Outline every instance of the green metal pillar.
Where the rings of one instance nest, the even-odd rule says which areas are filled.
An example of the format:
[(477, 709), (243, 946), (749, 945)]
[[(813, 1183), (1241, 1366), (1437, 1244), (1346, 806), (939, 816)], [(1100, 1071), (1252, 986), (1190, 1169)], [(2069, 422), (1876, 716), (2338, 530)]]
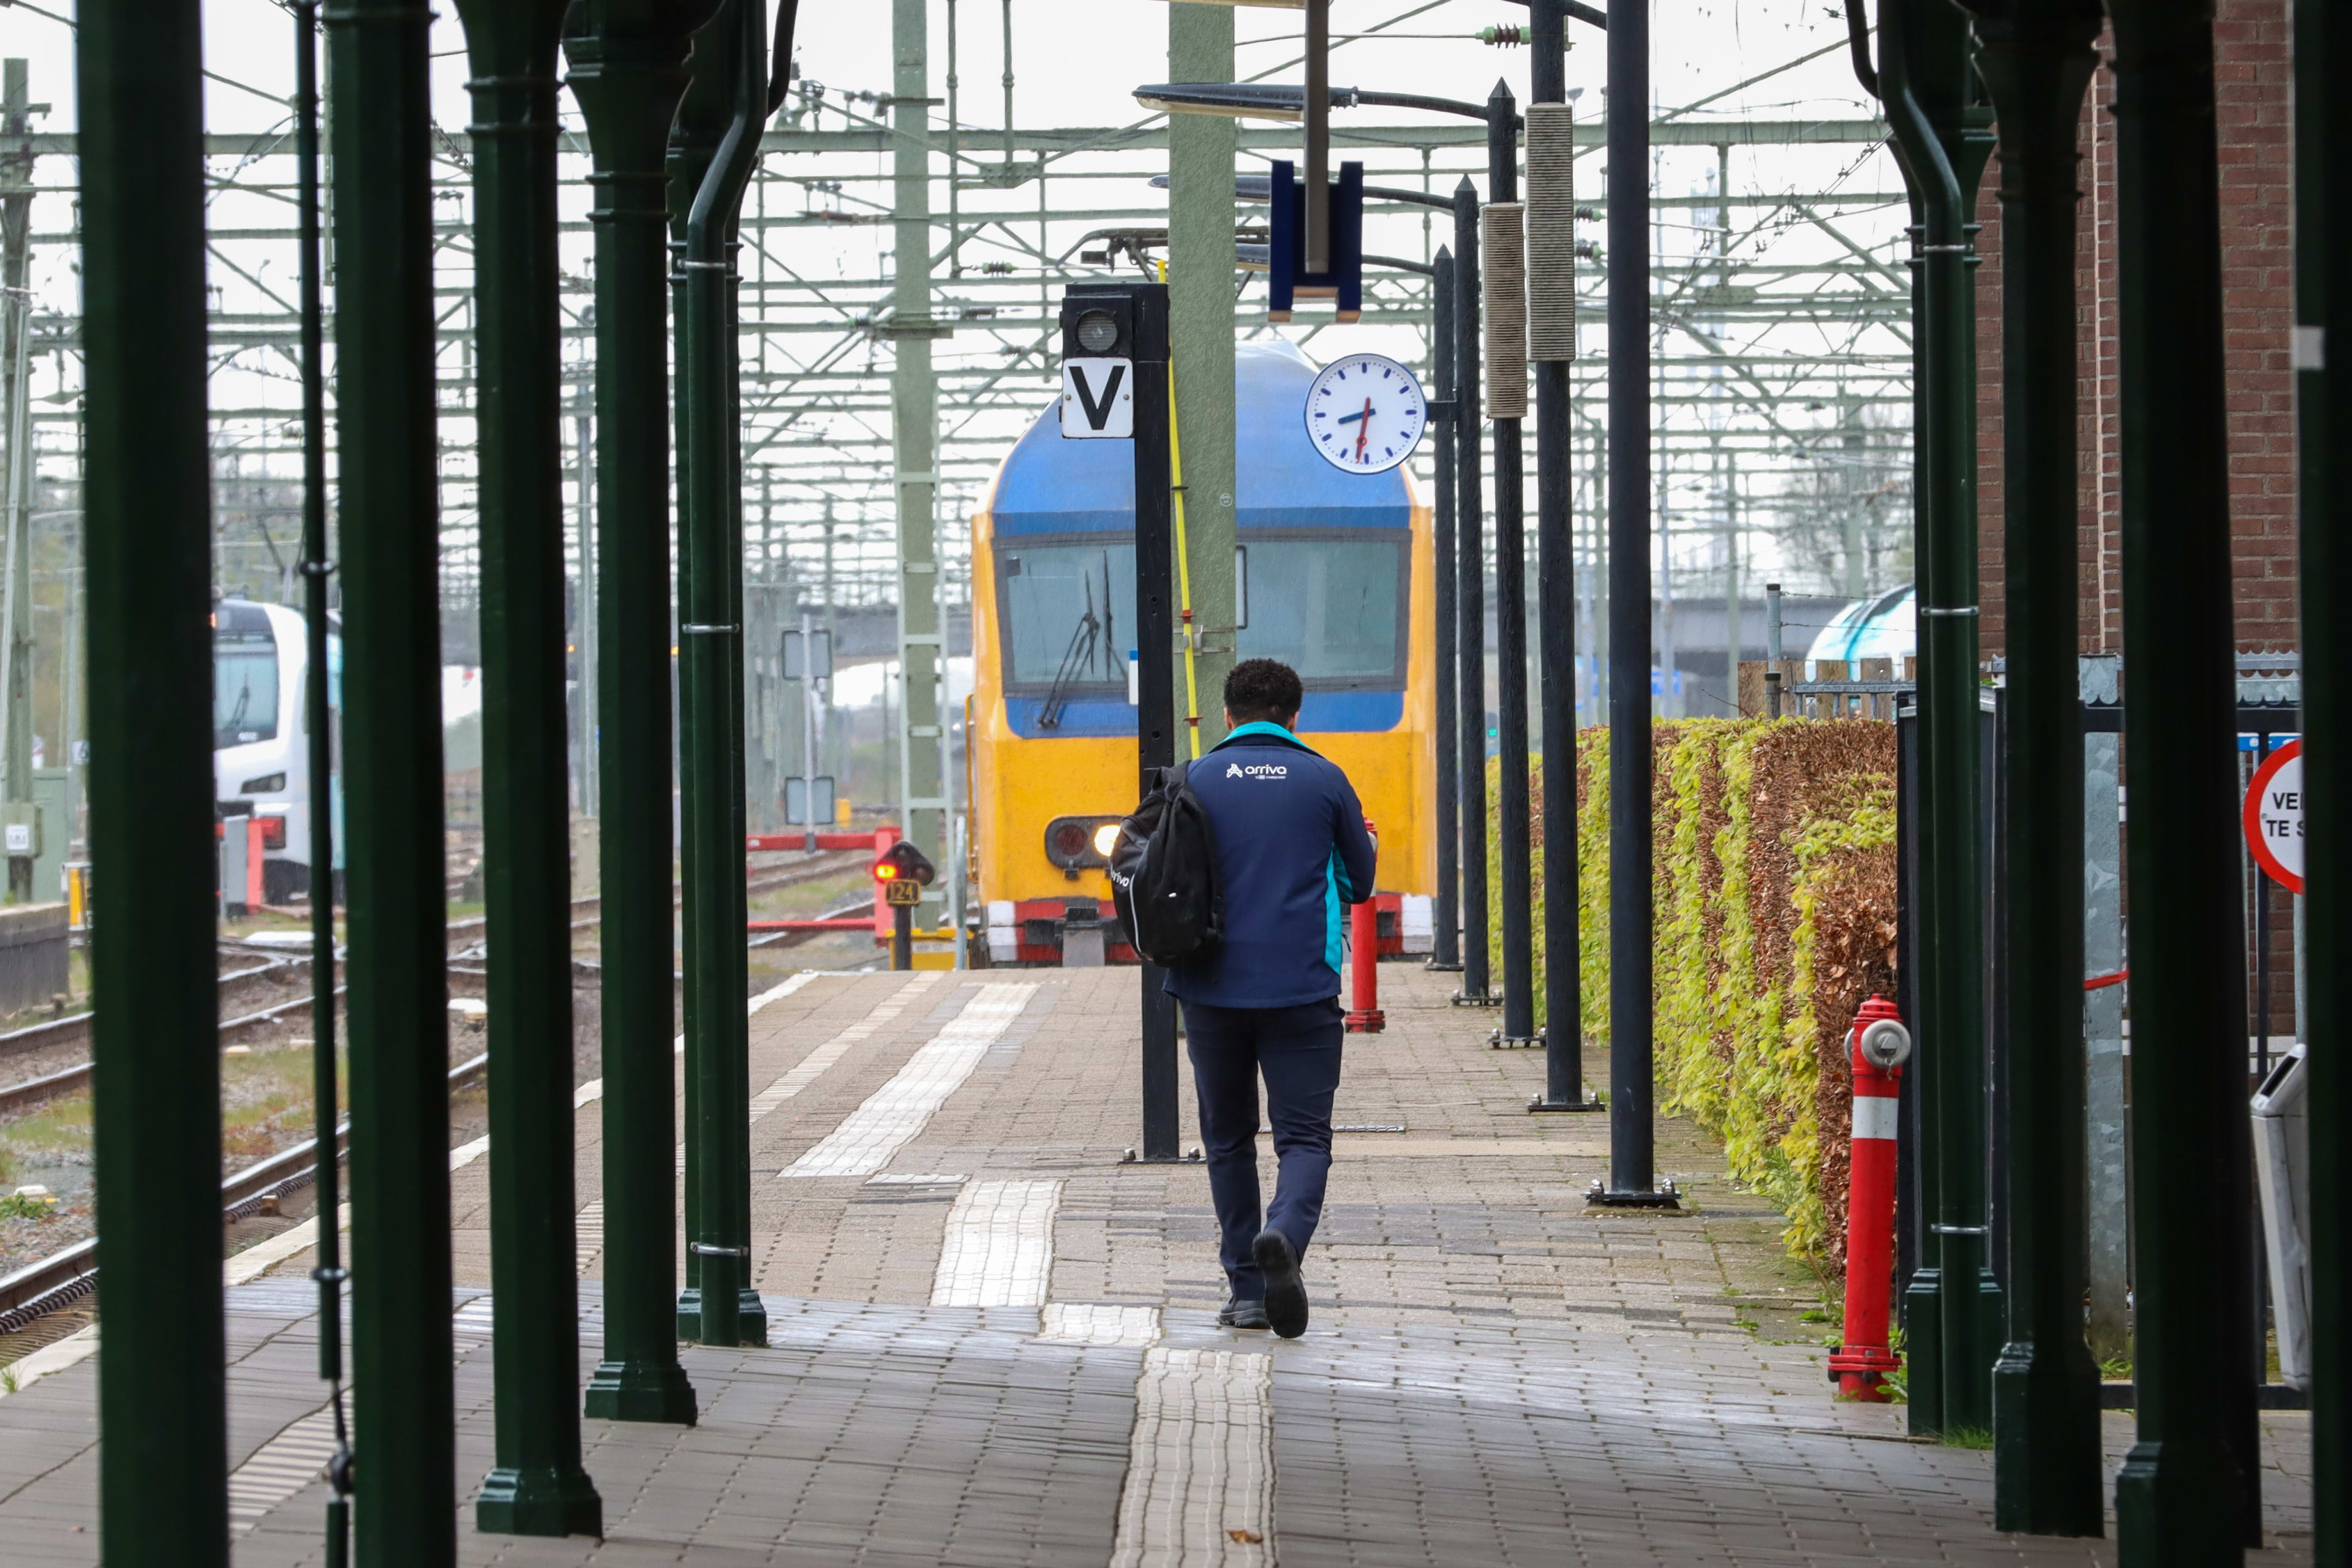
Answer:
[[(695, 363), (698, 346), (689, 328), (689, 274), (684, 266), (688, 216), (728, 121), (729, 87), (724, 67), (727, 23), (721, 0), (689, 35), (688, 79), (676, 112), (665, 153), (666, 195), (669, 229), (675, 487), (677, 508), (675, 578), (679, 596), (670, 608), (668, 644), (672, 664), (669, 679), (679, 700), (675, 756), (678, 790), (677, 798), (677, 873), (682, 888), (700, 801), (685, 784), (693, 766), (688, 737), (692, 722), (684, 709), (685, 651), (677, 626), (684, 618), (684, 592), (692, 574), (696, 492), (692, 478), (692, 436), (697, 418)], [(698, 987), (688, 983), (679, 1000), (685, 1046), (682, 1067), (685, 1161), (681, 1171), (684, 1230), (689, 1238), (698, 1234), (704, 1138), (700, 1131)], [(685, 1283), (676, 1305), (676, 1338), (693, 1342), (700, 1337), (700, 1256), (689, 1245), (685, 1255)], [(683, 971), (685, 953), (694, 951), (697, 919), (693, 902), (682, 895), (678, 900), (674, 959)]]
[(695, 37), (694, 79), (680, 111), (680, 132), (719, 130), (695, 186), (672, 185), (673, 200), (686, 197), (683, 253), (682, 406), (684, 475), (678, 640), (686, 923), (686, 1018), (690, 1083), (688, 1249), (698, 1261), (696, 1339), (715, 1346), (765, 1343), (765, 1320), (750, 1280), (747, 987), (742, 846), (742, 775), (738, 740), (741, 695), (740, 472), (733, 433), (738, 418), (728, 250), (733, 220), (756, 159), (767, 98), (765, 16), (752, 0), (730, 0)]
[(1916, 496), (1919, 574), (1920, 848), (1922, 1117), (1934, 1119), (1937, 1168), (1930, 1222), (1937, 1244), (1933, 1279), (1916, 1276), (1906, 1300), (1910, 1321), (1933, 1315), (1932, 1347), (1940, 1363), (1934, 1406), (1914, 1412), (1913, 1427), (1966, 1438), (1990, 1431), (1991, 1367), (2000, 1341), (2000, 1302), (1988, 1248), (1986, 1037), (1975, 496), (1974, 194), (1991, 146), (1989, 112), (1975, 102), (1966, 16), (1938, 0), (1888, 0), (1881, 11), (1879, 77), (1895, 150), (1923, 221), (1914, 231), (1923, 388)]
[[(2352, 952), (2352, 775), (2341, 760), (2352, 740), (2352, 631), (2336, 609), (2352, 595), (2352, 500), (2339, 481), (2331, 487), (2328, 449), (2352, 450), (2352, 396), (2328, 397), (2326, 324), (2352, 300), (2352, 256), (2327, 245), (2327, 212), (2352, 213), (2352, 104), (2327, 85), (2352, 79), (2352, 28), (2323, 26), (2325, 0), (2298, 0), (2294, 7), (2295, 291), (2300, 543), (2306, 833), (2305, 942), (2312, 955)], [(2311, 1139), (2310, 1200), (2313, 1335), (2312, 1449), (2315, 1561), (2325, 1568), (2352, 1566), (2352, 1403), (2346, 1383), (2352, 1350), (2345, 1333), (2347, 1241), (2352, 1241), (2351, 1164), (2340, 1135)], [(2340, 1043), (2352, 1025), (2352, 979), (2339, 963), (2312, 963), (2307, 969), (2307, 1026), (2312, 1041)], [(2339, 1130), (2352, 1124), (2352, 1069), (2336, 1048), (2312, 1053), (2307, 1105), (2309, 1126)]]
[(665, 146), (685, 84), (688, 33), (709, 16), (709, 4), (654, 0), (591, 0), (575, 10), (567, 46), (571, 85), (587, 121), (593, 163), (597, 353), (597, 530), (600, 836), (602, 1003), (605, 1354), (587, 1386), (585, 1414), (607, 1419), (693, 1423), (696, 1396), (678, 1361), (672, 1295), (675, 1218), (671, 795), (669, 453), (665, 401), (645, 392), (666, 382)]
[(2098, 1373), (2084, 1337), (2087, 1252), (2083, 924), (2084, 780), (2078, 668), (2076, 248), (2078, 119), (2104, 16), (2095, 0), (1974, 0), (1981, 45), (1977, 67), (1993, 101), (2000, 151), (2006, 595), (2009, 688), (2005, 840), (2016, 884), (2000, 941), (2005, 974), (2010, 1067), (2008, 1341), (1993, 1368), (1996, 1525), (2021, 1533), (2097, 1536), (2104, 1533)]
[(77, 37), (87, 422), (85, 452), (93, 854), (116, 884), (121, 914), (96, 935), (95, 1141), (108, 1338), (99, 1372), (100, 1549), (108, 1564), (228, 1564), (225, 1354), (216, 1189), (219, 1167), (209, 632), (210, 480), (207, 435), (200, 5), (87, 0)]
[(403, 0), (333, 0), (325, 12), (330, 42), (341, 526), (345, 668), (344, 758), (352, 1157), (354, 1447), (363, 1491), (354, 1531), (359, 1568), (440, 1568), (456, 1561), (448, 1175), (447, 1057), (433, 244), (427, 12)]
[[(1203, 752), (1223, 739), (1223, 686), (1236, 659), (1235, 348), (1233, 320), (1235, 266), (1234, 183), (1237, 141), (1236, 121), (1223, 116), (1183, 114), (1170, 116), (1170, 289), (1175, 419), (1182, 477), (1183, 545), (1189, 574), (1191, 620), (1179, 633), (1192, 637), (1197, 719), (1193, 741)], [(1234, 24), (1231, 6), (1176, 3), (1169, 6), (1169, 68), (1171, 80), (1221, 82), (1234, 79)], [(1186, 689), (1180, 649), (1175, 689), (1182, 703)], [(1192, 754), (1180, 741), (1179, 758)]]
[(2202, 0), (2113, 0), (2116, 93), (2126, 748), (2131, 794), (2128, 868), (2133, 1029), (2131, 1167), (2137, 1436), (2116, 1481), (2121, 1563), (2236, 1563), (2259, 1532), (2259, 1474), (2252, 1377), (2251, 1142), (2236, 751), (2234, 641), (2212, 15)]
[(557, 50), (566, 0), (458, 0), (472, 73), (482, 604), (486, 901), (491, 963), (488, 982), (491, 1258), (495, 1395), (495, 1458), (475, 1506), (478, 1530), (523, 1535), (602, 1534), (602, 1502), (580, 1462), (570, 907), (566, 585), (563, 544), (556, 183)]
[[(898, 757), (900, 802), (908, 837), (938, 864), (950, 865), (940, 685), (946, 667), (936, 534), (938, 481), (937, 389), (930, 343), (953, 330), (936, 320), (931, 295), (928, 26), (927, 0), (892, 0), (893, 289), (890, 320), (878, 330), (892, 344), (893, 489), (897, 500), (899, 612), (898, 644), (902, 675)], [(944, 878), (940, 887), (924, 890), (926, 902), (944, 909)]]

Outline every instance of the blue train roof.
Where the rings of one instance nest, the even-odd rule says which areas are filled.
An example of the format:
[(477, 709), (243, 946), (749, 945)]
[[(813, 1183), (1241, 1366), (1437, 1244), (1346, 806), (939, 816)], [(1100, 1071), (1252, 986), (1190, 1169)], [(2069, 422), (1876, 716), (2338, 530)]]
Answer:
[[(1303, 411), (1306, 395), (1318, 368), (1287, 340), (1236, 346), (1237, 525), (1243, 529), (1409, 527), (1410, 496), (1402, 468), (1375, 475), (1350, 474), (1335, 468), (1315, 452), (1306, 434)], [(992, 508), (993, 530), (999, 535), (1131, 531), (1134, 499), (1131, 446), (1121, 440), (1066, 440), (1060, 434), (1056, 402), (1021, 437), (1000, 468)]]

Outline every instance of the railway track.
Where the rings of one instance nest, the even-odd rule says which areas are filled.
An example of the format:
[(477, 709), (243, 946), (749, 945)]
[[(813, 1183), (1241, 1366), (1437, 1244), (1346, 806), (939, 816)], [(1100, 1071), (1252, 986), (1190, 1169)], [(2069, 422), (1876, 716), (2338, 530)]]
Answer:
[[(281, 954), (255, 966), (221, 975), (220, 993), (224, 1006), (245, 1005), (257, 994), (307, 980), (311, 962), (307, 954)], [(95, 1014), (91, 1011), (39, 1024), (0, 1036), (0, 1064), (47, 1049), (89, 1039)], [(88, 1084), (92, 1065), (87, 1061), (0, 1089), (0, 1116), (82, 1088)], [(862, 863), (856, 851), (822, 856), (806, 864), (768, 868), (750, 878), (746, 889), (754, 895), (830, 875)], [(306, 988), (300, 994), (219, 1021), (218, 1036), (226, 1043), (246, 1031), (262, 1027), (311, 1006), (312, 997)], [(447, 922), (454, 956), (466, 955), (480, 943), (487, 928), (486, 917), (475, 916)], [(601, 923), (601, 898), (593, 895), (573, 900), (573, 930), (590, 929)], [(225, 951), (267, 953), (272, 950), (243, 942), (223, 942)], [(575, 960), (575, 973), (593, 977), (600, 967), (590, 961)], [(458, 967), (450, 972), (461, 979), (480, 976), (481, 970)], [(774, 938), (754, 941), (769, 946)]]
[[(82, 1299), (97, 1287), (99, 1239), (94, 1237), (74, 1244), (0, 1279), (0, 1334), (15, 1332), (37, 1319)], [(260, 1211), (316, 1178), (317, 1140), (313, 1138), (226, 1177), (220, 1185), (224, 1224)], [(449, 1069), (448, 1085), (453, 1095), (471, 1086), (486, 1074), (488, 1058), (484, 1054)], [(335, 1134), (338, 1159), (348, 1147), (350, 1123), (339, 1125)]]
[[(93, 1237), (76, 1243), (0, 1279), (0, 1334), (11, 1333), (90, 1294), (98, 1284), (98, 1240)], [(313, 1139), (289, 1148), (223, 1179), (220, 1198), (225, 1225), (267, 1208), (316, 1178), (317, 1141)], [(0, 1090), (0, 1111), (80, 1087), (88, 1081), (89, 1063)], [(223, 1034), (268, 1022), (312, 1005), (308, 993), (221, 1023)], [(812, 866), (783, 868), (752, 879), (752, 892), (819, 878), (841, 868), (821, 861)], [(285, 959), (223, 977), (224, 983), (261, 984), (261, 977), (308, 970), (308, 959)], [(479, 1081), (487, 1072), (488, 1056), (481, 1054), (448, 1072), (448, 1088), (453, 1096)], [(59, 1027), (79, 1024), (86, 1034), (90, 1014), (0, 1037), (0, 1043), (29, 1034), (48, 1033), (54, 1044)], [(799, 933), (768, 933), (751, 938), (755, 946), (775, 945), (799, 940)], [(826, 915), (853, 912), (866, 903), (863, 898), (837, 901)], [(345, 1121), (335, 1132), (338, 1157), (347, 1149), (351, 1124)], [(478, 921), (451, 922), (453, 931), (478, 927)], [(576, 927), (596, 924), (593, 916), (573, 921)], [(843, 864), (856, 864), (855, 855), (841, 858)]]

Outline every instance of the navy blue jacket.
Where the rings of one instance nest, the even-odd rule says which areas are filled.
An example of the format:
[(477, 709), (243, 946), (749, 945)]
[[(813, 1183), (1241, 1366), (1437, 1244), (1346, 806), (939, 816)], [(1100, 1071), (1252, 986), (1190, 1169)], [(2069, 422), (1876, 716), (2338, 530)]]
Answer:
[(1293, 1006), (1334, 998), (1340, 990), (1342, 905), (1369, 899), (1374, 887), (1376, 855), (1357, 795), (1343, 772), (1276, 724), (1259, 722), (1239, 726), (1213, 751), (1189, 767), (1188, 780), (1205, 807), (1215, 832), (1225, 940), (1213, 956), (1170, 973), (1165, 988), (1182, 1000), (1217, 1006), (1256, 1008)]

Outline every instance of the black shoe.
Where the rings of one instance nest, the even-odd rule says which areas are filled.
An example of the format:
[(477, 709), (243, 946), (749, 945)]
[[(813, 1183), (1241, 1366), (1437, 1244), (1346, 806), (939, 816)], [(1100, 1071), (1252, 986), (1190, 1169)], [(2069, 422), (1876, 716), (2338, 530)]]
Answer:
[(1218, 1312), (1218, 1326), (1236, 1329), (1263, 1331), (1270, 1326), (1264, 1302), (1234, 1298)]
[(1254, 1258), (1265, 1279), (1265, 1310), (1270, 1327), (1279, 1337), (1297, 1338), (1303, 1334), (1308, 1323), (1308, 1300), (1301, 1279), (1297, 1253), (1285, 1236), (1270, 1229), (1261, 1232), (1253, 1244)]

